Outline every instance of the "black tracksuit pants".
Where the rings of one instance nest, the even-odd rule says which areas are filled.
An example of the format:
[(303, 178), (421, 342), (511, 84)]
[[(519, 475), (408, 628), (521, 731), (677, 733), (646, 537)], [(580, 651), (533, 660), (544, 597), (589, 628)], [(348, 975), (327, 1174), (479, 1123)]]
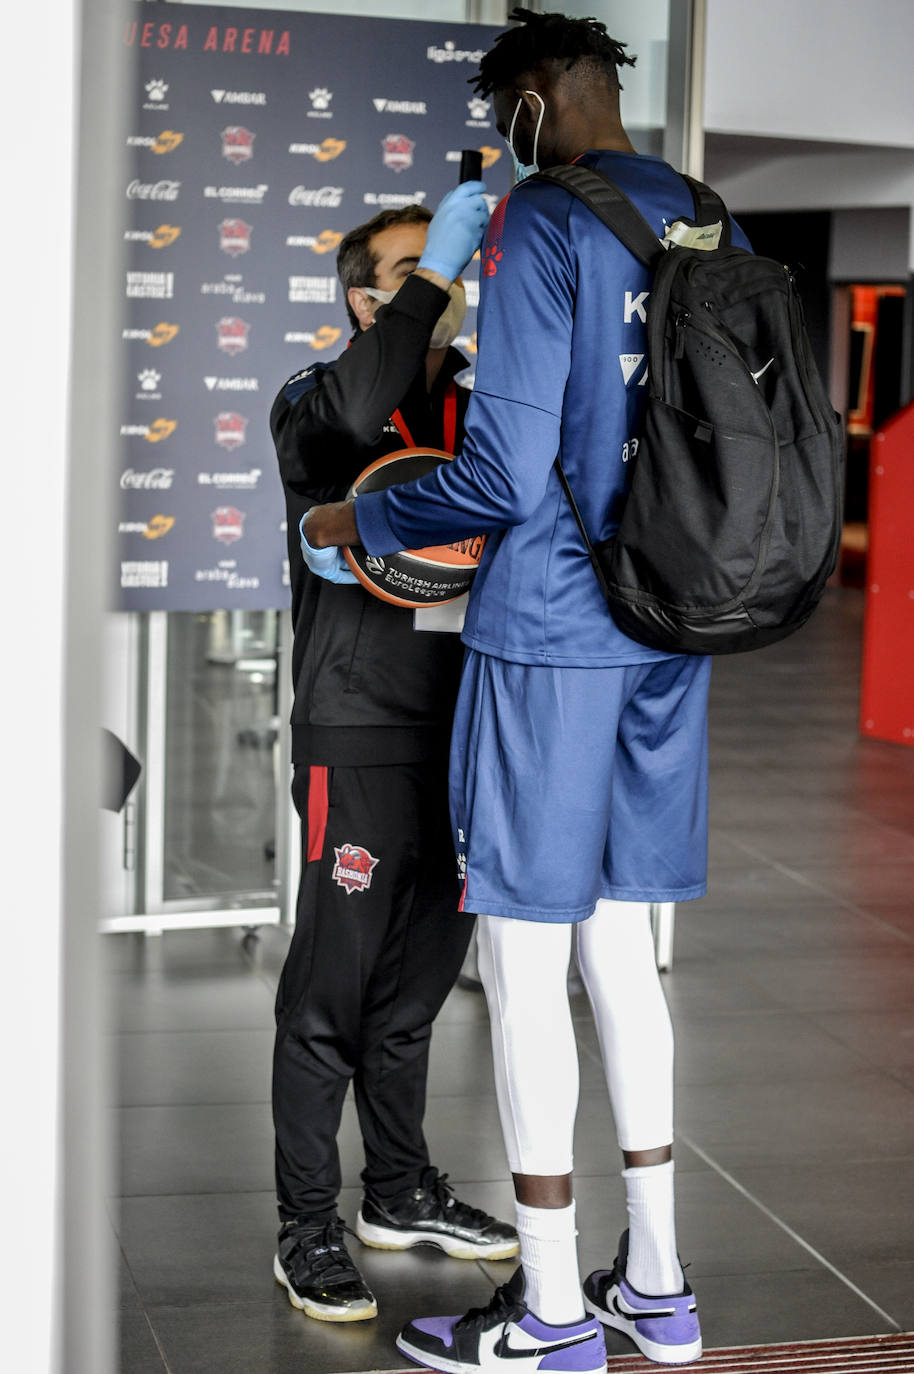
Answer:
[(432, 762), (351, 768), (295, 766), (292, 796), (302, 823), (302, 870), (295, 929), (277, 992), (273, 1085), (277, 1192), (281, 1219), (333, 1212), (342, 1181), (336, 1139), (345, 1095), (351, 1079), (365, 1151), (364, 1185), (382, 1200), (416, 1184), (429, 1159), (422, 1127), (431, 1024), (456, 979), (469, 942), (474, 917), (458, 912), (459, 889), (447, 805), (447, 758)]

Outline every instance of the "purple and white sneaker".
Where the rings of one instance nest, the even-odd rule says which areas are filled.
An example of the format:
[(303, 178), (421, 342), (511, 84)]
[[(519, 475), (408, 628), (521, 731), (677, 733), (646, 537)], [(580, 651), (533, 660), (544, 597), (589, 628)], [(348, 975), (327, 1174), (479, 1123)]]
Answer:
[(618, 1255), (611, 1270), (596, 1270), (585, 1279), (583, 1286), (585, 1309), (605, 1325), (621, 1331), (633, 1341), (646, 1358), (662, 1364), (685, 1364), (699, 1359), (703, 1351), (694, 1295), (687, 1282), (680, 1295), (653, 1297), (642, 1294), (629, 1285), (625, 1276), (628, 1252), (628, 1230), (620, 1238)]
[(587, 1319), (565, 1327), (544, 1323), (529, 1311), (524, 1301), (525, 1281), (520, 1267), (508, 1283), (496, 1289), (493, 1299), (485, 1308), (471, 1309), (465, 1316), (418, 1319), (409, 1323), (396, 1339), (397, 1349), (419, 1364), (447, 1374), (495, 1374), (510, 1370), (512, 1374), (533, 1374), (537, 1371), (550, 1371), (556, 1374), (606, 1374), (606, 1354), (603, 1332), (597, 1320)]

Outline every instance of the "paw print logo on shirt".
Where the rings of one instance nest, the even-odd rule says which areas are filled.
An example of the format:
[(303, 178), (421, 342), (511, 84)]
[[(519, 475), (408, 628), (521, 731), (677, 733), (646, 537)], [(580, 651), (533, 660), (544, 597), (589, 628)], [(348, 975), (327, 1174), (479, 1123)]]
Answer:
[(499, 248), (497, 240), (486, 245), (485, 252), (483, 256), (483, 272), (486, 277), (493, 277), (497, 272), (499, 263), (503, 256), (503, 251)]

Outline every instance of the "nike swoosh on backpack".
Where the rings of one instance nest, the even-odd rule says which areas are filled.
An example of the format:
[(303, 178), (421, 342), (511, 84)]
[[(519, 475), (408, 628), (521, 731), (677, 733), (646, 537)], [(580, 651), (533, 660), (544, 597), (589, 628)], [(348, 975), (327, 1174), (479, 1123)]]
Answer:
[(751, 373), (753, 380), (757, 383), (762, 376), (774, 362), (773, 356), (763, 367), (756, 372)]

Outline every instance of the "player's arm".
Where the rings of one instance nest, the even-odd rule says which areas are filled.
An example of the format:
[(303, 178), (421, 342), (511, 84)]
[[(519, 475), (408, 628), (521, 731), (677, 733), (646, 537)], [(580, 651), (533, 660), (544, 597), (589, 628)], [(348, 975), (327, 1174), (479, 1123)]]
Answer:
[(494, 262), (496, 270), (483, 278), (480, 309), (480, 343), (476, 386), (467, 412), (464, 445), (458, 458), (418, 481), (360, 497), (354, 506), (321, 507), (309, 520), (309, 540), (318, 544), (360, 542), (372, 553), (386, 553), (404, 547), (419, 547), (523, 523), (541, 502), (559, 445), (562, 402), (570, 364), (575, 272), (567, 230), (567, 198), (552, 197), (550, 187), (545, 196), (513, 193), (503, 215), (494, 215), (483, 259)]

